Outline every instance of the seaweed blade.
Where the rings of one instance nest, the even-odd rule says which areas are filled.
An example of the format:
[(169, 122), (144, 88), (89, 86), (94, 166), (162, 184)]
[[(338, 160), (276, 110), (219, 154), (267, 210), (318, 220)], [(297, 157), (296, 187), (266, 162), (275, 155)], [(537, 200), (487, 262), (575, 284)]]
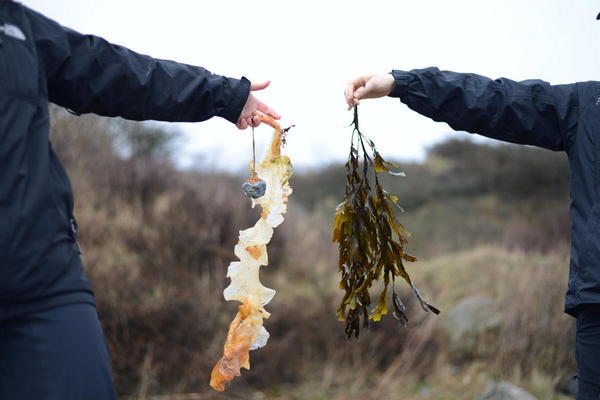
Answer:
[[(336, 314), (339, 319), (346, 322), (345, 332), (348, 337), (359, 337), (362, 317), (364, 327), (368, 327), (369, 320), (376, 322), (388, 313), (388, 286), (392, 285), (392, 296), (393, 314), (405, 327), (408, 320), (405, 307), (395, 292), (394, 285), (395, 277), (401, 277), (410, 285), (424, 310), (438, 314), (439, 310), (426, 302), (421, 293), (414, 285), (404, 267), (404, 262), (413, 262), (417, 259), (406, 252), (404, 248), (410, 234), (397, 220), (392, 206), (402, 209), (398, 203), (398, 198), (383, 190), (378, 178), (378, 173), (404, 174), (392, 170), (398, 165), (386, 161), (376, 149), (374, 142), (362, 134), (359, 128), (357, 105), (354, 109), (353, 129), (349, 157), (345, 165), (346, 171), (346, 182), (344, 199), (336, 209), (333, 227), (333, 241), (339, 243), (338, 269), (341, 273), (340, 288), (345, 292)], [(376, 281), (383, 281), (385, 287), (379, 294), (377, 304), (374, 309), (370, 311), (371, 301), (370, 289)]]

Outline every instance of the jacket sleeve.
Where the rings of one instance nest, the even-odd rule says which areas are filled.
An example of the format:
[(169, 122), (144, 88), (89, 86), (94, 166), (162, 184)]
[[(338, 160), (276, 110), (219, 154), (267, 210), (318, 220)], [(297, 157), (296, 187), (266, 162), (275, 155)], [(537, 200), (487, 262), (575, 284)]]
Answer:
[(90, 112), (106, 116), (119, 116), (127, 119), (193, 122), (205, 120), (218, 115), (235, 124), (248, 97), (250, 82), (244, 78), (240, 80), (213, 74), (203, 68), (154, 58), (136, 53), (124, 47), (112, 44), (101, 38), (90, 35), (84, 35), (64, 27), (32, 10), (27, 9), (39, 58), (47, 79), (48, 95), (51, 102), (70, 109), (79, 114)]
[(395, 86), (390, 96), (397, 97), (412, 109), (436, 121), (446, 122), (454, 129), (476, 133), (492, 138), (512, 143), (533, 145), (554, 150), (568, 150), (574, 139), (574, 134), (578, 119), (578, 107), (577, 84), (559, 85), (552, 85), (539, 80), (516, 82), (505, 78), (494, 80), (479, 75), (441, 71), (436, 68), (409, 71), (392, 71), (395, 81)]

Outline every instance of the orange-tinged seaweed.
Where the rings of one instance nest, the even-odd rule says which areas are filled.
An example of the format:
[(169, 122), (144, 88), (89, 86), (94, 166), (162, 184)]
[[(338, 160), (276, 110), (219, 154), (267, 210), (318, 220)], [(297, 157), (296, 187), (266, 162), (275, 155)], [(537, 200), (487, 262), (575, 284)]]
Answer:
[(249, 351), (264, 346), (270, 336), (263, 326), (263, 320), (271, 315), (263, 308), (274, 297), (275, 291), (263, 286), (259, 280), (259, 267), (268, 264), (266, 245), (270, 242), (274, 228), (283, 223), (283, 215), (287, 209), (287, 200), (292, 191), (289, 182), (292, 170), (289, 158), (281, 155), (282, 137), (284, 133), (277, 122), (269, 118), (261, 117), (261, 120), (275, 128), (273, 138), (266, 155), (253, 173), (266, 183), (266, 191), (263, 196), (252, 200), (252, 207), (258, 204), (262, 209), (261, 217), (253, 227), (239, 232), (239, 239), (234, 251), (239, 260), (230, 264), (227, 275), (231, 279), (231, 283), (224, 291), (225, 300), (236, 300), (242, 303), (235, 318), (230, 324), (223, 356), (216, 364), (212, 370), (210, 384), (213, 389), (223, 392), (226, 383), (241, 375), (241, 368), (250, 369)]

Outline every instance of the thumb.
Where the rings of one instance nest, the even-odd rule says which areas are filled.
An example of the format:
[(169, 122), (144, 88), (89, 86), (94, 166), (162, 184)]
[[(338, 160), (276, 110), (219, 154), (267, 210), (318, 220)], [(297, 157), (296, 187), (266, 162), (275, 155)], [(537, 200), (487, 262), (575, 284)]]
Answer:
[(359, 87), (354, 93), (354, 98), (359, 100), (365, 98), (368, 92), (367, 88), (365, 87)]
[(265, 81), (267, 82), (255, 83), (251, 83), (250, 87), (250, 91), (255, 91), (262, 90), (266, 88), (270, 85), (270, 81)]

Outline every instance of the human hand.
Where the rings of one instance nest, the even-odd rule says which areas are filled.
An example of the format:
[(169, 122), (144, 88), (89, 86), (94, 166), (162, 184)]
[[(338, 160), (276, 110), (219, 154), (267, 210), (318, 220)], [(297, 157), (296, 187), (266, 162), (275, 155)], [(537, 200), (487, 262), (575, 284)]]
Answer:
[[(282, 118), (277, 112), (257, 99), (252, 93), (253, 91), (257, 91), (265, 89), (270, 85), (270, 81), (260, 83), (251, 83), (250, 90), (247, 101), (243, 108), (236, 125), (241, 130), (245, 129), (249, 126), (256, 127), (260, 125), (261, 121), (261, 115), (271, 116), (275, 120)], [(265, 118), (264, 122), (274, 127), (274, 125), (269, 122), (270, 118)]]
[(349, 110), (360, 103), (360, 99), (383, 97), (389, 95), (394, 87), (395, 80), (391, 74), (387, 73), (383, 74), (379, 73), (377, 74), (367, 74), (360, 76), (348, 83), (344, 93)]

